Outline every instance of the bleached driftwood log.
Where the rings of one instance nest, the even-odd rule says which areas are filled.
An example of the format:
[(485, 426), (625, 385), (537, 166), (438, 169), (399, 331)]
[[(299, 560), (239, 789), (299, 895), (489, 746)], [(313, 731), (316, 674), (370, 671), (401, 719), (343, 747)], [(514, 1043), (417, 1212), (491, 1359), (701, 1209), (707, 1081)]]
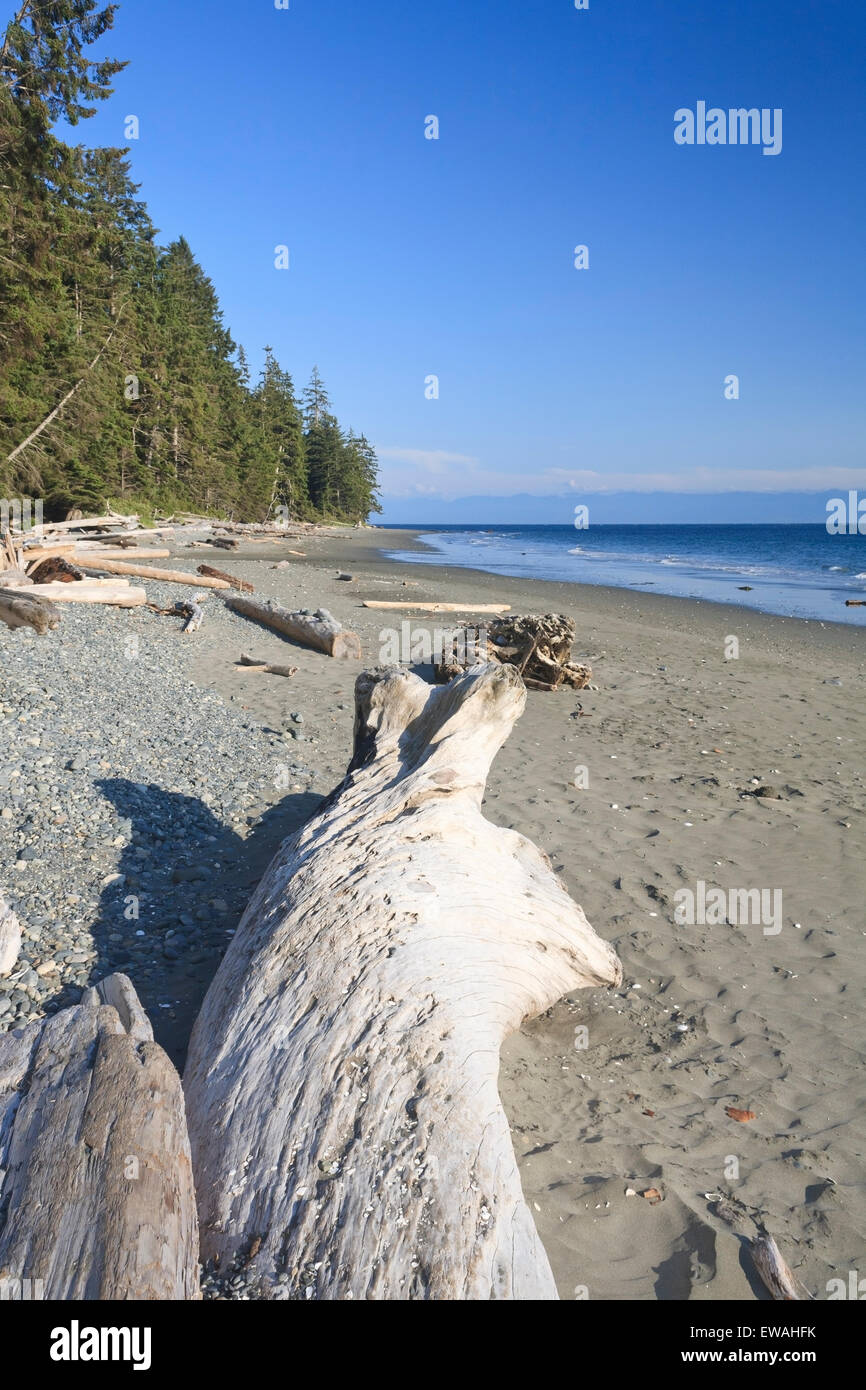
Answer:
[(194, 1027), (184, 1080), (204, 1257), (228, 1274), (236, 1264), (261, 1297), (395, 1299), (555, 1299), (553, 1275), (525, 1201), (497, 1084), (500, 1043), (510, 1032), (575, 988), (618, 984), (622, 967), (529, 839), (486, 821), (480, 807), (490, 763), (525, 706), (525, 689), (514, 669), (489, 665), (436, 688), (405, 672), (359, 677), (356, 688), (355, 754), (345, 781), (304, 827), (284, 842), (247, 909)]
[(0, 978), (9, 975), (17, 962), (20, 953), (22, 937), (20, 925), (16, 915), (4, 900), (0, 897)]
[(84, 993), (81, 1004), (0, 1038), (0, 1279), (41, 1281), (45, 1299), (192, 1299), (198, 1297), (197, 1220), (180, 1079), (164, 1051), (153, 1040), (150, 1024), (127, 977), (114, 974)]
[(87, 579), (73, 583), (65, 583), (54, 581), (42, 584), (36, 584), (24, 591), (16, 590), (16, 594), (36, 597), (64, 603), (84, 603), (101, 604), (129, 608), (146, 605), (147, 599), (144, 588), (130, 585), (127, 580), (113, 580)]
[(435, 602), (391, 601), (365, 600), (362, 606), (366, 608), (385, 610), (411, 610), (427, 613), (438, 613), (445, 612), (452, 613), (475, 612), (501, 614), (508, 612), (511, 606), (507, 604)]
[(262, 601), (227, 595), (225, 602), (230, 609), (261, 623), (296, 641), (336, 658), (361, 659), (361, 642), (356, 634), (346, 629), (324, 608), (312, 613), (290, 611), (271, 601)]
[(177, 571), (114, 560), (103, 560), (101, 556), (96, 556), (81, 567), (89, 574), (98, 572), (111, 575), (128, 576), (147, 578), (157, 581), (182, 584), (201, 588), (226, 589), (230, 587), (226, 581), (209, 577), (192, 575), (184, 571)]
[(43, 597), (34, 596), (31, 587), (24, 589), (0, 589), (0, 620), (10, 629), (28, 626), (33, 628), (40, 636), (60, 625), (60, 615), (54, 605)]

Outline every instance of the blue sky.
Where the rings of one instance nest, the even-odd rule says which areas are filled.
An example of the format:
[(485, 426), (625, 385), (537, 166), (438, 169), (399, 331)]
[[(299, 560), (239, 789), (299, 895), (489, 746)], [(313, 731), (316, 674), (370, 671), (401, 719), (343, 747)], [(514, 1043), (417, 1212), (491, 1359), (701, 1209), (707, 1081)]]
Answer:
[[(684, 495), (747, 494), (740, 520), (766, 520), (791, 493), (823, 494), (865, 484), (864, 220), (866, 8), (860, 0), (597, 0), (579, 12), (569, 0), (302, 0), (281, 11), (269, 0), (124, 0), (104, 51), (131, 61), (112, 98), (76, 135), (86, 143), (124, 144), (124, 118), (138, 115), (141, 138), (131, 143), (133, 169), (164, 243), (183, 233), (220, 293), (227, 323), (257, 369), (266, 342), (302, 386), (317, 362), (343, 423), (365, 431), (380, 451), (386, 520), (458, 519), (468, 496), (476, 520), (486, 498), (516, 497), (509, 519), (520, 520), (528, 495), (549, 519), (567, 522), (576, 501), (613, 493), (615, 519), (640, 521), (651, 493), (657, 520), (690, 516)], [(704, 99), (709, 106), (783, 109), (783, 148), (774, 158), (757, 146), (677, 146), (674, 112)], [(290, 270), (274, 269), (274, 247), (289, 246)], [(577, 244), (589, 247), (589, 269), (573, 268)], [(724, 399), (727, 375), (739, 376), (739, 400)], [(439, 117), (439, 140), (424, 139), (428, 115)], [(439, 377), (439, 399), (425, 398), (425, 378)]]

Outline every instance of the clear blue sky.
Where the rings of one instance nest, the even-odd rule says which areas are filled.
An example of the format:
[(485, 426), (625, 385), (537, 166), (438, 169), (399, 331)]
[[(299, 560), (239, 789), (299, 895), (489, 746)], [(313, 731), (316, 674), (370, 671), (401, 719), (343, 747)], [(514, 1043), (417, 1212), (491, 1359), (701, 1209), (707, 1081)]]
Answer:
[[(381, 452), (387, 520), (459, 516), (446, 499), (521, 494), (557, 498), (547, 519), (568, 521), (572, 503), (609, 489), (624, 492), (622, 521), (641, 520), (641, 493), (662, 491), (676, 519), (680, 492), (831, 492), (865, 483), (864, 228), (866, 224), (866, 6), (862, 0), (595, 0), (582, 12), (569, 0), (294, 0), (282, 11), (269, 0), (124, 0), (104, 51), (131, 61), (110, 101), (77, 133), (84, 142), (124, 145), (124, 116), (138, 115), (142, 137), (131, 144), (133, 169), (164, 243), (183, 233), (219, 291), (227, 323), (257, 369), (267, 342), (301, 385), (317, 362), (343, 423), (365, 431)], [(784, 148), (775, 158), (752, 146), (677, 146), (673, 112), (701, 101), (720, 107), (782, 108)], [(732, 372), (740, 377), (740, 400), (725, 400), (724, 380)], [(574, 270), (573, 247), (589, 245), (590, 269)], [(290, 247), (291, 269), (274, 269), (276, 245)], [(440, 140), (424, 139), (425, 116), (439, 116)], [(428, 374), (440, 377), (440, 399), (424, 399)], [(764, 520), (765, 502), (756, 500), (742, 520)]]

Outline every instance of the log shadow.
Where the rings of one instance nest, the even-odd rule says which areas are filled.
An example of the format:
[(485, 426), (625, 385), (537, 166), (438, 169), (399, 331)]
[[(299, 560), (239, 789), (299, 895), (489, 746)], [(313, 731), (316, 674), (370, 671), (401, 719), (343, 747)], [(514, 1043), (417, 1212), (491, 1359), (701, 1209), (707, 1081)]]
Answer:
[[(153, 1026), (154, 1036), (182, 1072), (190, 1032), (206, 992), (254, 889), (281, 843), (318, 809), (324, 798), (309, 792), (290, 794), (269, 808), (244, 837), (220, 821), (203, 801), (190, 796), (119, 778), (98, 780), (95, 787), (115, 806), (117, 817), (132, 823), (132, 837), (117, 862), (117, 879), (103, 888), (98, 913), (90, 928), (98, 955), (89, 975), (90, 985), (117, 970), (130, 977)], [(80, 987), (69, 984), (52, 999), (47, 1009), (52, 1012), (79, 1001)]]

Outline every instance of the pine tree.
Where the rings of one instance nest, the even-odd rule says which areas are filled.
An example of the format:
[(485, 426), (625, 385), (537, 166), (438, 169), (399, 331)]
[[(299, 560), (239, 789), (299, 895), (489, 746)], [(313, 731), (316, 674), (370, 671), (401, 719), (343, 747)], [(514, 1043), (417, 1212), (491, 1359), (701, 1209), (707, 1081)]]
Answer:
[(93, 0), (29, 0), (18, 7), (0, 46), (0, 493), (10, 496), (39, 492), (53, 513), (74, 505), (102, 510), (106, 501), (198, 510), (262, 520), (283, 507), (293, 516), (361, 518), (376, 508), (376, 460), (366, 439), (342, 431), (316, 367), (299, 403), (291, 377), (268, 348), (261, 377), (251, 390), (248, 360), (226, 328), (215, 290), (183, 237), (160, 251), (148, 213), (130, 176), (128, 150), (65, 145), (51, 131), (60, 117), (74, 125), (93, 114), (123, 62), (88, 62), (85, 49), (111, 27), (116, 6)]

